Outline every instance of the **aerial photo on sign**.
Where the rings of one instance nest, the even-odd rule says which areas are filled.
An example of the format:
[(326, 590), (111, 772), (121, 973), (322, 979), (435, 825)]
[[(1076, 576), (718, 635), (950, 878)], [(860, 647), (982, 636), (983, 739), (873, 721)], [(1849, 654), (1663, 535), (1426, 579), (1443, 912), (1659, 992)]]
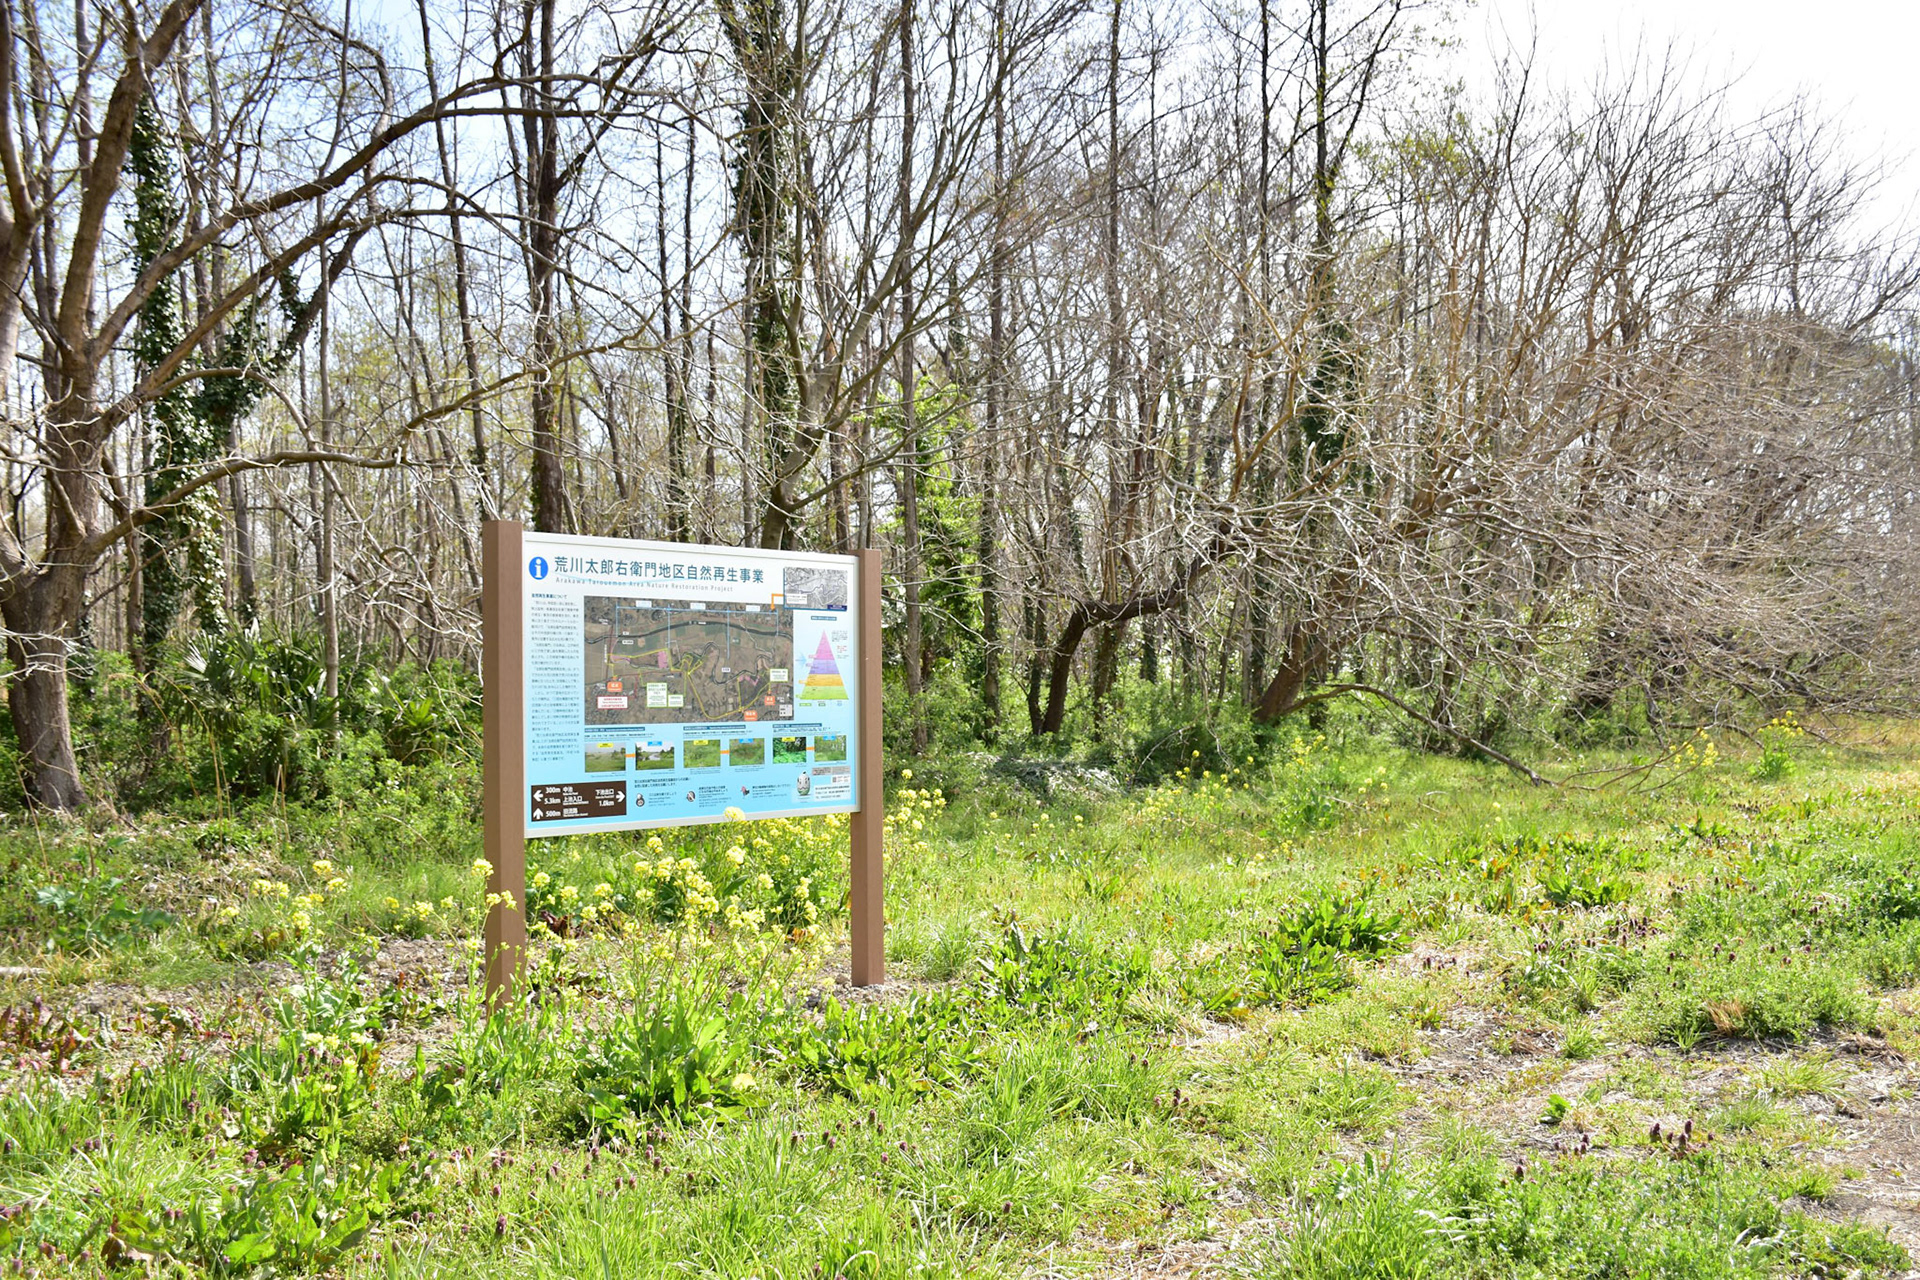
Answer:
[(777, 721), (793, 719), (793, 626), (787, 610), (750, 604), (588, 595), (584, 602), (584, 713), (588, 725)]
[(849, 602), (849, 576), (839, 568), (795, 565), (786, 567), (784, 576), (785, 604), (791, 608), (806, 608), (818, 610), (846, 610)]

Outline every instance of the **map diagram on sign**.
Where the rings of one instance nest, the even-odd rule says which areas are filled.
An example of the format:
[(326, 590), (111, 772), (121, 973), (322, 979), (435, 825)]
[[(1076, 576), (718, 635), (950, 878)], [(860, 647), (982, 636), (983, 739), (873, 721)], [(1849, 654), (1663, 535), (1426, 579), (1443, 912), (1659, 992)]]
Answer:
[(584, 598), (585, 718), (588, 725), (763, 721), (792, 720), (794, 702), (792, 621), (785, 609), (749, 604), (599, 596)]

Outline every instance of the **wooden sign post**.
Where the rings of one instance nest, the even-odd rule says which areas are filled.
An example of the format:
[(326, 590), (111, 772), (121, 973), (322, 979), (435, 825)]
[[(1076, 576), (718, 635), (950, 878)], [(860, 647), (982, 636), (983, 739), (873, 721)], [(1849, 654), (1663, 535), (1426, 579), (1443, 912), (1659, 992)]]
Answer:
[(519, 578), (523, 528), (518, 522), (488, 521), (482, 528), (483, 738), (483, 795), (484, 855), (488, 863), (485, 978), (489, 1003), (496, 1006), (512, 997), (525, 960), (526, 942), (525, 898), (527, 886), (522, 798), (525, 793), (524, 591)]
[(537, 836), (840, 813), (849, 818), (851, 981), (864, 986), (884, 980), (884, 839), (882, 733), (881, 556), (872, 550), (854, 557), (527, 533), (518, 522), (492, 521), (482, 526), (483, 803), (487, 876), (486, 988), (494, 1007), (513, 998), (527, 958), (526, 840)]
[(869, 549), (858, 552), (859, 602), (858, 717), (862, 748), (858, 761), (861, 808), (850, 820), (851, 840), (850, 889), (851, 982), (858, 987), (884, 982), (884, 834), (882, 724), (881, 552)]

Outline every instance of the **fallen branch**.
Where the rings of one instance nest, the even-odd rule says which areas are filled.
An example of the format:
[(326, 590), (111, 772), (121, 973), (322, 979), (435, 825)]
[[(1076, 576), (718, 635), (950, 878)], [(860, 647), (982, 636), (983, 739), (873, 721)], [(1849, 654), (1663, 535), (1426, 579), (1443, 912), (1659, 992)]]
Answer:
[(1550, 780), (1524, 764), (1482, 742), (1461, 730), (1424, 714), (1397, 696), (1376, 686), (1360, 683), (1341, 683), (1323, 686), (1312, 698), (1302, 701), (1312, 701), (1342, 693), (1362, 693), (1381, 699), (1432, 729), (1453, 738), (1527, 778), (1531, 783), (1538, 786), (1555, 785)]

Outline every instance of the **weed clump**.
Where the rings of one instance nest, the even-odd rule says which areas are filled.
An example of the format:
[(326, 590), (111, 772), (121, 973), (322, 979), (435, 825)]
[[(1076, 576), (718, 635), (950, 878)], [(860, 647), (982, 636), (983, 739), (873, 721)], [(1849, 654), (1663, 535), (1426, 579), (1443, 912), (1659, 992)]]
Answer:
[(1302, 1005), (1316, 1002), (1352, 984), (1349, 958), (1375, 959), (1395, 948), (1401, 942), (1402, 915), (1377, 911), (1368, 899), (1333, 893), (1306, 904), (1272, 928), (1257, 933), (1252, 940), (1249, 966), (1255, 991), (1266, 1001), (1281, 1005)]

